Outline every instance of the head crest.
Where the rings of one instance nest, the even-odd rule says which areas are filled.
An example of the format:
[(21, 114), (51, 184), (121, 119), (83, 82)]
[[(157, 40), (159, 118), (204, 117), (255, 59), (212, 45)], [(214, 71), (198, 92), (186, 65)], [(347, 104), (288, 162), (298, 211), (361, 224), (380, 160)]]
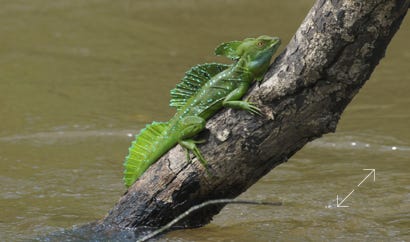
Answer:
[(215, 54), (221, 56), (225, 56), (234, 60), (236, 60), (240, 58), (240, 53), (238, 53), (238, 48), (242, 42), (243, 41), (230, 41), (232, 42), (228, 42), (220, 44), (215, 50)]

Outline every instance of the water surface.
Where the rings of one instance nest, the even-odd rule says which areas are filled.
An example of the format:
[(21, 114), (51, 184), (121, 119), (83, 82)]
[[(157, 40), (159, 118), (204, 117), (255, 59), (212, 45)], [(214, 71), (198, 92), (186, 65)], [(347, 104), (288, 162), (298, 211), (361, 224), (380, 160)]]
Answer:
[[(134, 134), (151, 120), (164, 121), (175, 111), (168, 107), (169, 93), (187, 69), (196, 64), (210, 61), (229, 62), (225, 59), (213, 56), (213, 49), (221, 42), (264, 34), (281, 36), (287, 44), (314, 1), (301, 0), (288, 2), (275, 1), (157, 0), (144, 1), (72, 0), (0, 1), (0, 91), (0, 171), (1, 241), (19, 241), (99, 219), (111, 208), (125, 190), (122, 184), (122, 162)], [(336, 133), (328, 135), (308, 145), (286, 163), (276, 168), (243, 194), (241, 198), (284, 202), (282, 207), (253, 207), (229, 205), (207, 226), (198, 229), (177, 231), (168, 234), (163, 238), (169, 241), (315, 241), (327, 240), (348, 241), (409, 241), (410, 209), (409, 159), (410, 155), (410, 85), (410, 50), (407, 45), (410, 34), (410, 23), (407, 18), (390, 45), (385, 57), (372, 76), (344, 113)], [(335, 208), (336, 195), (345, 196), (353, 189), (357, 190), (344, 202), (349, 208)], [(367, 175), (367, 168), (376, 168), (376, 182), (368, 180), (357, 189), (356, 185)]]

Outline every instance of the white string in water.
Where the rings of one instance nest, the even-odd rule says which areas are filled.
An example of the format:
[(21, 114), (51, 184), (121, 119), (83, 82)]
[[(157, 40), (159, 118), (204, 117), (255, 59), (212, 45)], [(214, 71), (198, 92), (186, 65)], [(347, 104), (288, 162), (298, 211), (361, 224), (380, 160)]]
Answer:
[(216, 204), (228, 203), (233, 204), (243, 204), (258, 205), (279, 206), (283, 204), (280, 202), (268, 202), (254, 201), (244, 200), (224, 199), (218, 199), (214, 200), (210, 200), (194, 206), (189, 209), (183, 213), (181, 214), (170, 222), (162, 227), (143, 237), (135, 241), (138, 242), (143, 242), (148, 240), (164, 232), (169, 229), (175, 224), (187, 216), (194, 211), (202, 208), (209, 205)]

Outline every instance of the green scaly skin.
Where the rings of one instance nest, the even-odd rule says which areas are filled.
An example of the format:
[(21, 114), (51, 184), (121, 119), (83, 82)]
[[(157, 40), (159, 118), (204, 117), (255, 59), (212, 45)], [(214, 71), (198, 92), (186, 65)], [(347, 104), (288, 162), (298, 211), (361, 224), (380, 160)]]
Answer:
[[(137, 135), (129, 150), (129, 154), (124, 163), (124, 182), (127, 187), (131, 186), (143, 173), (147, 168), (178, 143), (188, 151), (192, 152), (206, 168), (207, 161), (196, 146), (199, 142), (191, 139), (204, 129), (206, 121), (218, 111), (224, 107), (245, 110), (253, 114), (260, 114), (260, 109), (250, 102), (241, 100), (248, 90), (249, 86), (256, 80), (261, 81), (270, 64), (270, 60), (280, 44), (280, 39), (276, 37), (262, 36), (257, 38), (248, 38), (242, 41), (234, 41), (222, 44), (214, 50), (217, 55), (222, 55), (233, 59), (234, 63), (230, 65), (216, 64), (206, 64), (197, 66), (185, 74), (189, 80), (181, 84), (171, 91), (171, 106), (177, 107), (177, 112), (167, 123), (159, 123), (155, 122), (148, 126)], [(199, 76), (205, 76), (202, 80)], [(206, 76), (206, 82), (202, 81)]]

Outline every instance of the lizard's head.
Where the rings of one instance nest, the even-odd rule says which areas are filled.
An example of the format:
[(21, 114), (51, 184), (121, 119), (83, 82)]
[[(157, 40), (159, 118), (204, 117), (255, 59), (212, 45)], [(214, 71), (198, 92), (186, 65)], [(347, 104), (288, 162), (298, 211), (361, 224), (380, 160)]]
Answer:
[(217, 55), (222, 55), (230, 58), (239, 62), (256, 76), (260, 79), (264, 73), (265, 73), (269, 66), (270, 61), (273, 55), (278, 48), (281, 42), (280, 38), (263, 35), (257, 38), (247, 38), (242, 41), (233, 41), (222, 44), (216, 48), (215, 53)]

